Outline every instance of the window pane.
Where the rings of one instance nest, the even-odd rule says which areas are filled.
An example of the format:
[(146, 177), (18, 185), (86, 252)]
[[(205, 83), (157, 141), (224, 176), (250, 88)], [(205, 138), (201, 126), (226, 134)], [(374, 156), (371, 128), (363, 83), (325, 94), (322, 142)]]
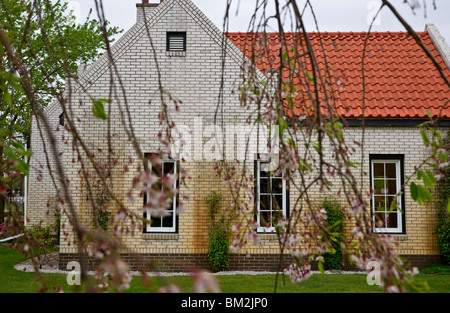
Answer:
[[(260, 177), (269, 177), (269, 173), (268, 171), (260, 170)], [(261, 164), (261, 167), (263, 167), (263, 164)]]
[(396, 228), (398, 227), (397, 214), (396, 212), (394, 213), (395, 212), (391, 213), (387, 216), (387, 221), (386, 223), (388, 228)]
[(161, 177), (161, 170), (158, 165), (153, 165), (152, 163), (151, 168), (151, 170), (152, 174), (158, 177)]
[(390, 207), (393, 202), (395, 203), (397, 199), (397, 197), (393, 196), (387, 196), (387, 201), (388, 201), (386, 209), (387, 211), (391, 211), (390, 210), (391, 207)]
[(374, 178), (384, 178), (384, 163), (373, 163), (373, 169), (374, 173), (373, 174)]
[(154, 218), (152, 218), (151, 225), (152, 228), (159, 227), (161, 227), (162, 223), (162, 219), (158, 217)]
[(260, 214), (260, 225), (264, 227), (269, 226), (270, 226), (270, 222), (271, 218), (270, 211), (261, 211)]
[(283, 196), (281, 195), (275, 195), (276, 202), (274, 202), (274, 204), (273, 209), (276, 210), (274, 209), (282, 210), (283, 206)]
[(385, 180), (383, 179), (374, 179), (374, 194), (384, 194), (384, 188)]
[(265, 194), (265, 193), (269, 193), (268, 183), (268, 179), (266, 178), (261, 178), (260, 181), (260, 193)]
[(272, 190), (274, 194), (282, 194), (283, 192), (283, 183), (281, 178), (272, 178)]
[(385, 197), (383, 196), (375, 196), (374, 199), (374, 203), (375, 211), (385, 211)]
[(375, 222), (378, 228), (384, 228), (386, 224), (385, 221), (385, 214), (383, 213), (376, 213), (375, 216)]
[(396, 164), (394, 163), (386, 163), (386, 178), (396, 178)]
[(173, 225), (173, 216), (171, 213), (170, 216), (166, 216), (163, 218), (162, 219), (163, 221), (162, 226), (165, 227), (172, 227)]
[(175, 163), (171, 161), (167, 162), (164, 162), (163, 165), (163, 173), (165, 174), (169, 174), (167, 173), (173, 174), (174, 172), (174, 167)]
[(395, 180), (388, 180), (387, 183), (387, 193), (393, 195), (395, 195), (397, 192), (397, 181)]
[(266, 195), (261, 195), (260, 198), (260, 210), (269, 210), (271, 208), (270, 205), (270, 196)]

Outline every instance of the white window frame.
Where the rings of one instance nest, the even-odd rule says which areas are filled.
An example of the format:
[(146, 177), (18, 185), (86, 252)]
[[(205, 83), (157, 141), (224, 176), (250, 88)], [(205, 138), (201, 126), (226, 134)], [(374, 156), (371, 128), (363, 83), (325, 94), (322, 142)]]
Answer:
[[(178, 170), (178, 163), (176, 159), (161, 159), (162, 164), (167, 163), (173, 163), (174, 167), (174, 172), (175, 177), (174, 181), (174, 185), (173, 187), (176, 192), (172, 200), (172, 227), (162, 227), (163, 223), (161, 221), (161, 226), (156, 227), (151, 225), (151, 221), (153, 217), (152, 217), (147, 209), (146, 214), (146, 219), (149, 221), (146, 226), (146, 233), (175, 233), (177, 229), (177, 208), (178, 188), (177, 184), (178, 182), (177, 178)], [(152, 170), (152, 165), (150, 160), (148, 160), (148, 167), (151, 172)], [(147, 202), (149, 198), (148, 192), (146, 195)], [(162, 217), (165, 218), (170, 218), (168, 217)]]
[[(373, 230), (376, 233), (402, 233), (404, 228), (403, 221), (404, 207), (403, 209), (401, 192), (402, 184), (402, 178), (401, 159), (372, 159), (370, 164), (371, 168), (371, 203)], [(387, 193), (386, 188), (387, 190), (386, 184), (385, 186), (384, 194), (375, 194), (375, 185), (374, 164), (378, 164), (376, 163), (388, 164), (386, 163), (395, 164), (396, 168), (396, 194), (392, 195)], [(388, 204), (387, 197), (396, 195), (396, 203), (400, 210), (396, 209), (397, 221), (397, 228), (391, 228), (387, 227), (387, 221), (384, 221), (385, 227), (378, 227), (376, 221), (376, 214), (384, 211), (375, 211), (375, 197), (384, 195), (385, 199), (385, 208), (384, 213), (387, 214), (390, 210), (390, 205)], [(386, 183), (389, 180), (384, 176), (383, 179)], [(385, 175), (387, 170), (384, 170)]]
[[(257, 232), (264, 233), (272, 233), (276, 231), (274, 225), (269, 227), (261, 225), (261, 203), (260, 199), (261, 195), (261, 189), (260, 185), (261, 179), (260, 172), (261, 174), (261, 164), (267, 164), (267, 167), (269, 167), (269, 161), (258, 159), (256, 163), (257, 168), (256, 173), (256, 188), (257, 210), (257, 214), (256, 219), (257, 225)], [(287, 199), (286, 180), (281, 176), (282, 182), (282, 211), (283, 217), (287, 217)], [(264, 194), (270, 196), (270, 200), (271, 204), (270, 211), (273, 211), (272, 203), (274, 195), (269, 189), (268, 192)], [(281, 178), (279, 177), (271, 177), (270, 172), (269, 170), (269, 181), (273, 178)]]

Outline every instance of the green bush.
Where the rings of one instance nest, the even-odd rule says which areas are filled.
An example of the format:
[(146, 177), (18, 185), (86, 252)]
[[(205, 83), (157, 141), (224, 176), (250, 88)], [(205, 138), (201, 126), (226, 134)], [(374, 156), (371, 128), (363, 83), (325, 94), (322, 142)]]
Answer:
[(328, 231), (332, 234), (329, 240), (331, 244), (334, 251), (324, 253), (324, 258), (326, 267), (330, 270), (342, 270), (343, 252), (341, 244), (344, 240), (344, 219), (345, 215), (341, 209), (341, 204), (334, 200), (326, 199), (322, 203), (323, 208), (327, 211), (327, 220)]
[[(437, 223), (437, 236), (439, 248), (442, 255), (445, 263), (450, 265), (450, 214), (447, 210), (447, 205), (450, 198), (450, 165), (440, 170), (443, 176), (437, 183), (436, 191), (437, 191), (438, 220)], [(450, 143), (450, 132), (448, 132), (446, 140), (446, 144)], [(447, 149), (447, 155), (449, 155), (450, 149)]]
[(30, 256), (37, 259), (38, 263), (42, 266), (50, 261), (50, 254), (46, 254), (50, 251), (49, 249), (57, 242), (57, 238), (54, 235), (54, 225), (42, 226), (42, 222), (38, 225), (33, 226), (28, 230), (33, 239), (29, 242), (30, 244)]
[[(208, 196), (205, 201), (208, 208), (209, 236), (208, 250), (207, 255), (208, 257), (210, 270), (214, 272), (223, 271), (229, 268), (229, 248), (230, 244), (229, 240), (230, 234), (230, 219), (224, 211), (221, 211), (221, 207), (220, 203), (222, 198), (221, 192), (212, 191)], [(219, 212), (222, 215), (218, 216)]]

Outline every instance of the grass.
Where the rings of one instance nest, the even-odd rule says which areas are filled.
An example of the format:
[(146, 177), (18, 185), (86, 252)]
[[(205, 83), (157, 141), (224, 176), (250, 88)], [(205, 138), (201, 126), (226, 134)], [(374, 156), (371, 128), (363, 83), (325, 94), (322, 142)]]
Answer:
[[(84, 290), (83, 286), (78, 290), (66, 283), (66, 274), (42, 274), (42, 281), (37, 281), (35, 273), (20, 272), (14, 269), (15, 264), (22, 262), (25, 258), (15, 250), (0, 244), (0, 293), (26, 293), (39, 292), (43, 281), (50, 286), (61, 286), (64, 292), (68, 293)], [(381, 293), (381, 289), (375, 285), (371, 286), (366, 283), (366, 274), (315, 274), (307, 280), (299, 284), (293, 284), (288, 278), (280, 274), (277, 292), (282, 293)], [(216, 275), (222, 293), (273, 293), (275, 284), (275, 274), (241, 275)], [(130, 288), (125, 292), (133, 293), (157, 292), (163, 286), (170, 284), (175, 284), (184, 292), (189, 293), (194, 292), (192, 278), (188, 276), (173, 276), (149, 277), (148, 281), (144, 282), (141, 276), (134, 276), (130, 284)], [(436, 293), (450, 293), (450, 266), (436, 264), (422, 271), (415, 278), (420, 282), (427, 282), (430, 288), (429, 292)], [(50, 288), (48, 292), (56, 292), (56, 289)]]

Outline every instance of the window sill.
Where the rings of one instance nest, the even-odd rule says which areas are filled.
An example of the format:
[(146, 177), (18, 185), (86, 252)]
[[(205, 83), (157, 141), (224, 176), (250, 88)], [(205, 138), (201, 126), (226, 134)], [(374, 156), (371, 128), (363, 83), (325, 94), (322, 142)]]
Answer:
[(186, 51), (166, 51), (166, 56), (173, 57), (185, 57), (186, 55)]
[(261, 242), (272, 243), (274, 242), (278, 243), (278, 237), (276, 233), (274, 232), (257, 232), (257, 234)]
[(177, 240), (179, 239), (179, 235), (174, 233), (170, 234), (160, 233), (143, 233), (143, 239), (146, 240)]

